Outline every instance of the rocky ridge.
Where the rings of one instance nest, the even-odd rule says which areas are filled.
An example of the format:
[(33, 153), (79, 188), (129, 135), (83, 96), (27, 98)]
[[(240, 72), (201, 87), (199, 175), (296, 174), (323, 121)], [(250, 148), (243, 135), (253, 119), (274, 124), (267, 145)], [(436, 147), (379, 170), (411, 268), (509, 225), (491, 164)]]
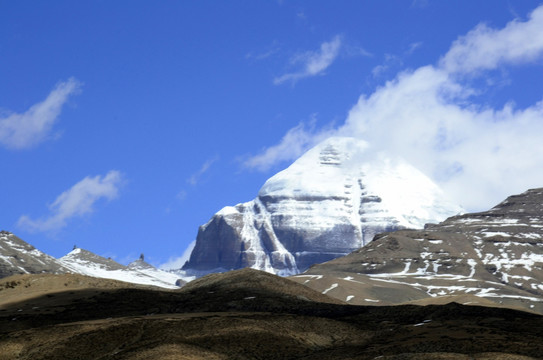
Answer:
[(11, 233), (4, 230), (0, 232), (0, 278), (17, 274), (36, 273), (65, 273), (68, 269), (63, 266), (57, 259), (42, 252)]
[(402, 230), (378, 235), (372, 243), (346, 256), (310, 268), (307, 272), (292, 279), (327, 294), (355, 304), (390, 304), (439, 298), (470, 295), (470, 302), (490, 300), (498, 304), (505, 304), (543, 312), (543, 188), (529, 190), (519, 195), (511, 196), (488, 211), (454, 216), (436, 225), (428, 225), (423, 230)]
[(118, 263), (113, 260), (99, 256), (87, 250), (75, 247), (71, 252), (59, 259), (53, 257), (37, 249), (11, 233), (3, 230), (0, 234), (0, 278), (21, 274), (80, 274), (99, 278), (112, 279), (139, 284), (156, 286), (175, 289), (182, 285), (186, 282), (180, 275), (160, 270), (145, 262), (141, 258), (126, 266)]

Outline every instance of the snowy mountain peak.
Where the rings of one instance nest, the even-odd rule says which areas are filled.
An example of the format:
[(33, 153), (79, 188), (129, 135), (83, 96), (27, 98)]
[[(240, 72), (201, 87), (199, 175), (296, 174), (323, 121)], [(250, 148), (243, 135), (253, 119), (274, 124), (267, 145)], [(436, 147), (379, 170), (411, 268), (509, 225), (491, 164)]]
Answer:
[(463, 209), (448, 199), (438, 186), (426, 176), (405, 161), (388, 157), (383, 154), (376, 155), (369, 153), (367, 142), (347, 137), (334, 137), (326, 140), (310, 150), (286, 169), (275, 175), (266, 182), (259, 192), (259, 197), (265, 200), (270, 197), (277, 198), (308, 199), (317, 200), (322, 197), (327, 198), (335, 198), (344, 200), (346, 209), (352, 208), (360, 211), (349, 211), (356, 223), (358, 215), (363, 224), (369, 220), (380, 222), (393, 222), (400, 227), (419, 228), (428, 222), (438, 222), (449, 216), (463, 212)]
[(73, 267), (76, 263), (79, 266), (86, 267), (90, 266), (104, 270), (108, 271), (119, 270), (125, 269), (126, 267), (114, 261), (114, 260), (97, 255), (87, 250), (79, 248), (74, 248), (72, 251), (59, 260), (63, 262), (69, 264)]
[(130, 263), (127, 267), (131, 269), (141, 270), (148, 269), (156, 269), (154, 266), (146, 262), (142, 259), (140, 258)]
[(448, 217), (462, 212), (462, 208), (452, 203), (434, 183), (419, 171), (404, 161), (370, 153), (366, 142), (349, 137), (334, 137), (326, 140), (311, 149), (286, 169), (271, 177), (260, 190), (257, 198), (249, 202), (223, 208), (206, 224), (200, 228), (195, 246), (188, 264), (183, 268), (198, 273), (249, 267), (285, 275), (293, 274), (306, 269), (313, 264), (344, 255), (367, 244), (376, 233), (403, 228), (422, 228), (427, 222), (438, 222)]

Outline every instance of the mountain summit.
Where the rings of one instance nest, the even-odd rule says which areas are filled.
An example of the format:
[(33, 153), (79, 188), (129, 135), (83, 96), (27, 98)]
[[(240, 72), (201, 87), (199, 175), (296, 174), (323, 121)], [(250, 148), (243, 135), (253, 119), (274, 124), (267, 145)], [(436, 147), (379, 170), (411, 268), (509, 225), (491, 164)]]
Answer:
[(367, 143), (353, 138), (334, 137), (326, 140), (307, 152), (289, 167), (270, 178), (260, 190), (257, 198), (248, 202), (224, 208), (214, 215), (211, 220), (199, 229), (195, 247), (184, 269), (203, 274), (208, 272), (249, 267), (283, 275), (295, 274), (305, 270), (314, 263), (320, 263), (349, 253), (369, 243), (377, 233), (405, 228), (421, 228), (427, 223), (434, 223), (461, 212), (462, 208), (452, 203), (430, 179), (403, 160), (387, 158), (383, 155), (372, 156), (367, 150)]

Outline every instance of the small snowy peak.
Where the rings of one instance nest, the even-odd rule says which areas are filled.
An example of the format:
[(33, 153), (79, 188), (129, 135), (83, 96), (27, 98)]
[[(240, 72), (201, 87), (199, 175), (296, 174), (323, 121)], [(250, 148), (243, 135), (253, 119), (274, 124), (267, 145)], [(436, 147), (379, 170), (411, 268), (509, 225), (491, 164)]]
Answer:
[(112, 279), (132, 283), (175, 289), (183, 285), (192, 278), (183, 274), (164, 271), (157, 269), (149, 263), (145, 262), (142, 256), (128, 266), (120, 264), (109, 258), (102, 257), (87, 250), (75, 247), (72, 251), (60, 259), (56, 259), (38, 250), (9, 232), (0, 231), (0, 278), (18, 274), (61, 274), (72, 273), (99, 278)]
[(126, 282), (174, 289), (179, 287), (176, 284), (179, 279), (179, 275), (157, 269), (153, 266), (147, 263), (141, 258), (127, 266), (120, 264), (109, 258), (105, 258), (95, 254), (87, 250), (79, 248), (74, 248), (70, 253), (59, 259), (60, 262), (73, 273), (101, 278), (112, 279)]
[(154, 269), (155, 267), (148, 263), (140, 259), (139, 259), (137, 260), (136, 260), (127, 265), (128, 268), (131, 269), (139, 270), (148, 269)]
[(11, 233), (6, 231), (0, 231), (0, 278), (17, 274), (62, 273), (67, 270), (54, 258), (42, 252)]
[(69, 266), (75, 267), (86, 268), (93, 268), (108, 271), (127, 269), (125, 266), (116, 262), (110, 258), (106, 258), (95, 254), (87, 250), (79, 248), (75, 248), (69, 253), (58, 260)]
[(156, 269), (154, 266), (146, 262), (144, 258), (144, 254), (141, 254), (139, 259), (135, 260), (126, 266), (130, 269), (138, 270), (151, 269)]
[(370, 153), (366, 142), (349, 137), (333, 137), (312, 148), (290, 166), (267, 180), (254, 200), (234, 206), (226, 206), (213, 216), (211, 220), (200, 228), (194, 249), (188, 262), (183, 269), (190, 271), (204, 273), (221, 269), (228, 270), (249, 267), (286, 276), (299, 273), (315, 263), (320, 263), (349, 253), (369, 243), (377, 233), (404, 228), (422, 228), (427, 223), (435, 223), (462, 212), (462, 208), (451, 202), (439, 188), (426, 176), (404, 161)]

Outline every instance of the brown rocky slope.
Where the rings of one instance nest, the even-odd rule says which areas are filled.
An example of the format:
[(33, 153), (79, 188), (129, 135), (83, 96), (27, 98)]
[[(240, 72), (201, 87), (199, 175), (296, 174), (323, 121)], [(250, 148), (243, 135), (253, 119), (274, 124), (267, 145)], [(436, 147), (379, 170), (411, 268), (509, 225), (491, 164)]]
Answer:
[(179, 290), (162, 290), (140, 287), (129, 288), (118, 282), (80, 279), (57, 275), (32, 281), (36, 275), (3, 279), (0, 295), (17, 290), (30, 295), (0, 303), (0, 359), (354, 359), (536, 359), (543, 353), (543, 316), (507, 309), (450, 304), (423, 306), (410, 305), (373, 307), (349, 305), (286, 279), (254, 270), (245, 269), (228, 273), (206, 276)]
[(367, 305), (391, 305), (414, 301), (441, 302), (441, 297), (450, 300), (455, 297), (464, 303), (515, 307), (543, 314), (543, 187), (512, 196), (488, 211), (454, 216), (439, 224), (428, 225), (423, 230), (402, 230), (379, 235), (368, 245), (346, 256), (313, 266), (307, 272), (291, 278), (318, 291), (352, 304)]

